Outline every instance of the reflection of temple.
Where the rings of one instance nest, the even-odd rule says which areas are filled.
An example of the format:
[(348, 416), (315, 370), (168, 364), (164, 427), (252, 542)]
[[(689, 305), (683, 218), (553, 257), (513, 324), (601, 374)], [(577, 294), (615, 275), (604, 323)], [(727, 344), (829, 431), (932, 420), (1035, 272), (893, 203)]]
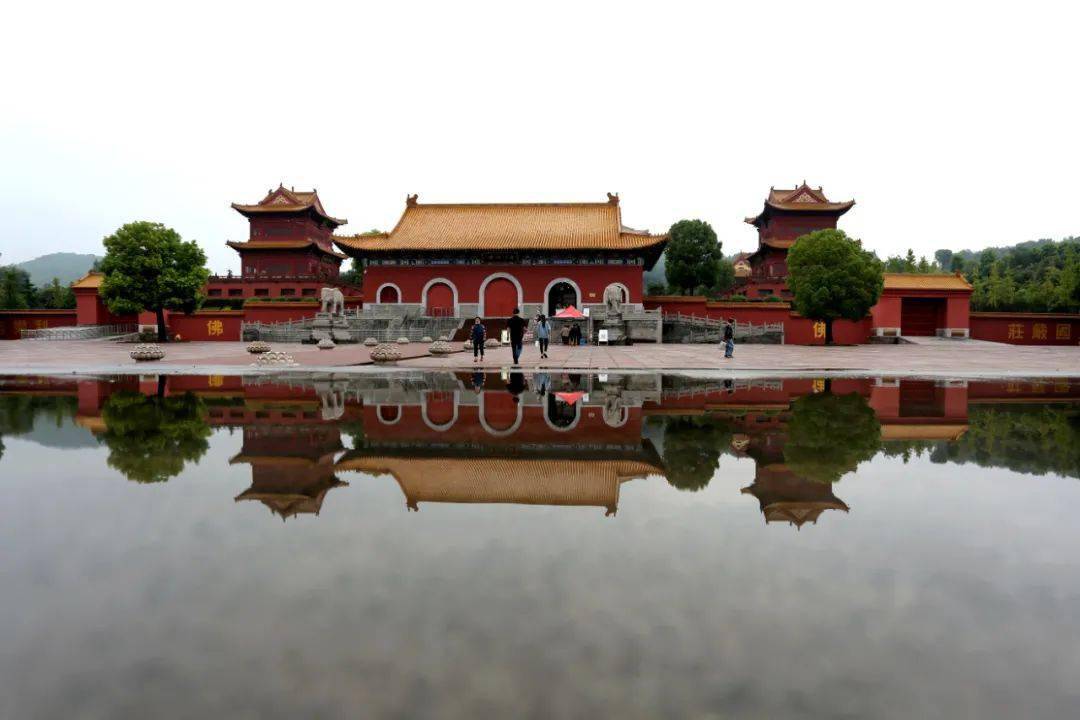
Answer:
[(615, 376), (603, 379), (579, 375), (479, 377), (466, 374), (431, 379), (422, 386), (392, 379), (372, 380), (369, 386), (358, 389), (364, 403), (364, 442), (338, 462), (337, 470), (392, 476), (401, 488), (408, 509), (418, 510), (421, 502), (456, 503), (503, 503), (604, 508), (608, 515), (616, 513), (621, 484), (632, 479), (664, 474), (662, 465), (650, 442), (641, 440), (642, 401), (659, 397), (658, 378), (642, 376)]
[(824, 510), (840, 510), (847, 512), (849, 507), (832, 493), (832, 484), (811, 481), (799, 477), (783, 464), (757, 465), (754, 484), (742, 489), (742, 493), (756, 496), (766, 523), (785, 522), (800, 528), (806, 521), (815, 524)]
[(334, 458), (343, 448), (338, 427), (334, 425), (288, 426), (275, 425), (261, 426), (256, 425), (243, 427), (243, 446), (241, 452), (230, 460), (230, 464), (246, 463), (252, 466), (252, 486), (236, 497), (235, 501), (254, 500), (261, 502), (284, 519), (301, 514), (319, 514), (326, 493), (333, 488), (348, 485), (334, 475)]

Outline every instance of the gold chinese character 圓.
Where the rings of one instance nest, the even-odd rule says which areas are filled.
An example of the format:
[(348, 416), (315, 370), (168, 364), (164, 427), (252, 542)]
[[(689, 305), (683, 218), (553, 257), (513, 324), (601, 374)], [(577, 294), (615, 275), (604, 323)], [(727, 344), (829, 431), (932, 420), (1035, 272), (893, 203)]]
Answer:
[(1060, 323), (1056, 325), (1056, 339), (1061, 340), (1066, 340), (1071, 339), (1071, 326), (1066, 323)]
[(223, 321), (214, 319), (216, 320), (207, 320), (207, 332), (209, 336), (220, 336), (224, 334)]
[(1024, 326), (1019, 323), (1012, 323), (1008, 325), (1008, 339), (1012, 340), (1015, 339), (1024, 339)]
[(1035, 323), (1032, 327), (1032, 334), (1031, 336), (1033, 340), (1047, 340), (1047, 325), (1044, 323)]
[(815, 339), (820, 339), (825, 337), (826, 331), (826, 327), (824, 322), (819, 321), (814, 323), (813, 328), (813, 335)]

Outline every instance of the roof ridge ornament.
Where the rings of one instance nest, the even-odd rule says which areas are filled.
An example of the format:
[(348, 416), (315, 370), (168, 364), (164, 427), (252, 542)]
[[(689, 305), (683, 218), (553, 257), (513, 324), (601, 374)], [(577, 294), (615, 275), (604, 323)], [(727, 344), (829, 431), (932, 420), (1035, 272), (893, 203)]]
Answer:
[(608, 192), (607, 195), (608, 200), (608, 204), (615, 205), (619, 205), (619, 197), (618, 193), (614, 193)]
[(412, 195), (407, 195), (406, 202), (407, 207), (416, 207), (418, 204), (418, 194), (410, 194)]

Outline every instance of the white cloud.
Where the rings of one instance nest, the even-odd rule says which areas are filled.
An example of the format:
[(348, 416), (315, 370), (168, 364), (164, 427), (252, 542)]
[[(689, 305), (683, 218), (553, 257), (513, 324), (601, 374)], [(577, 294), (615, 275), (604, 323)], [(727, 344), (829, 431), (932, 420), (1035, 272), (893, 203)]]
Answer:
[(729, 6), (719, 3), (450, 3), (358, 4), (188, 3), (161, 8), (152, 3), (21, 4), (6, 14), (0, 53), (7, 74), (0, 102), (0, 207), (6, 220), (0, 243), (5, 263), (60, 250), (100, 251), (100, 238), (129, 219), (156, 218), (201, 241), (215, 270), (238, 267), (224, 240), (246, 237), (246, 223), (227, 203), (257, 200), (272, 185), (316, 186), (330, 213), (350, 218), (349, 231), (392, 227), (409, 192), (429, 201), (602, 200), (606, 191), (621, 192), (626, 223), (659, 231), (683, 216), (711, 221), (729, 252), (754, 246), (754, 232), (741, 218), (756, 213), (770, 185), (822, 184), (831, 197), (859, 202), (841, 225), (881, 254), (988, 245), (1080, 233), (1075, 198), (1079, 153), (1073, 7), (1068, 3), (831, 3), (820, 1)]

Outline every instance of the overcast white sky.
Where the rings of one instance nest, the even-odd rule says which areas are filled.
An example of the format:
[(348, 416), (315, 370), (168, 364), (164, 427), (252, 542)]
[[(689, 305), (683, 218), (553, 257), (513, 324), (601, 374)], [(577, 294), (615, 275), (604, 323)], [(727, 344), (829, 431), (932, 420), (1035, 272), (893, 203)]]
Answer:
[(392, 228), (411, 192), (430, 202), (603, 200), (607, 191), (621, 193), (625, 223), (661, 232), (681, 217), (710, 221), (729, 253), (755, 246), (755, 233), (741, 218), (758, 212), (768, 188), (806, 180), (836, 199), (857, 199), (841, 226), (883, 256), (912, 247), (919, 253), (1080, 234), (1080, 55), (1076, 53), (1077, 3), (826, 2), (686, 3), (668, 1), (634, 5), (628, 2), (436, 3), (236, 3), (18, 3), (5, 9), (0, 34), (5, 87), (0, 95), (0, 251), (6, 264), (57, 251), (101, 252), (100, 240), (119, 225), (138, 218), (160, 221), (201, 242), (215, 271), (239, 267), (225, 240), (246, 238), (246, 220), (228, 208), (231, 201), (255, 202), (276, 183), (318, 189), (329, 212), (350, 219), (345, 231)]

